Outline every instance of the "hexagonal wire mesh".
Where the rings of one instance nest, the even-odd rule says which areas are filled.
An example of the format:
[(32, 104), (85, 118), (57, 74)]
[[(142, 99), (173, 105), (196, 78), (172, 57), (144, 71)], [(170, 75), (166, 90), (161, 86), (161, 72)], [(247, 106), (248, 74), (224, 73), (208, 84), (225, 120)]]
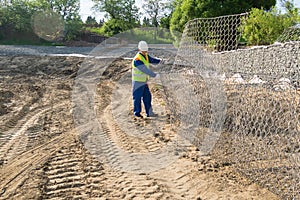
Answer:
[(277, 41), (280, 42), (298, 41), (300, 40), (300, 24), (297, 24), (284, 30), (284, 32), (278, 37)]
[[(237, 49), (242, 29), (242, 20), (247, 18), (247, 14), (241, 14), (205, 19), (197, 19), (190, 21), (186, 24), (174, 66), (185, 66), (184, 76), (194, 87), (194, 94), (197, 98), (197, 104), (201, 108), (198, 117), (200, 126), (197, 131), (197, 140), (194, 140), (203, 152), (209, 153), (221, 162), (233, 164), (240, 172), (251, 180), (267, 188), (285, 199), (300, 199), (300, 106), (299, 78), (300, 74), (299, 66), (300, 62), (300, 42), (295, 42), (245, 49)], [(211, 143), (207, 138), (213, 138), (216, 143)]]

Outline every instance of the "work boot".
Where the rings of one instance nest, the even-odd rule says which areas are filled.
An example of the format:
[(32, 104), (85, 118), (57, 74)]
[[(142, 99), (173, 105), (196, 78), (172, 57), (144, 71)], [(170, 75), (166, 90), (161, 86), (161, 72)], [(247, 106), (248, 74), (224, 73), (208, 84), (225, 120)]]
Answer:
[(157, 114), (153, 112), (152, 112), (148, 114), (147, 113), (147, 117), (158, 117), (158, 114)]
[(134, 116), (137, 118), (141, 118), (142, 120), (143, 116), (140, 114), (135, 114)]
[(147, 113), (147, 117), (156, 117), (159, 115), (155, 113), (154, 114), (152, 107), (149, 109), (148, 115)]

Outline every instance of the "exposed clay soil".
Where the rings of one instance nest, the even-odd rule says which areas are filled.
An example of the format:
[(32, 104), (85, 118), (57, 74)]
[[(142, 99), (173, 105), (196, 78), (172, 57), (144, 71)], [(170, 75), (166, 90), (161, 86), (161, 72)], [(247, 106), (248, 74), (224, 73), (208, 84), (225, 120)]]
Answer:
[[(75, 125), (73, 115), (72, 92), (77, 72), (85, 58), (67, 57), (27, 56), (1, 56), (0, 61), (0, 182), (0, 199), (165, 199), (182, 199), (187, 200), (205, 199), (209, 200), (216, 199), (269, 199), (278, 199), (278, 197), (269, 191), (248, 180), (236, 172), (233, 163), (222, 163), (209, 156), (201, 156), (197, 148), (191, 144), (187, 147), (185, 152), (181, 152), (177, 160), (166, 166), (154, 171), (139, 173), (124, 171), (112, 166), (100, 157), (94, 155), (98, 148), (97, 144), (87, 149), (81, 135), (79, 135)], [(97, 86), (95, 109), (97, 113), (97, 117), (102, 126), (104, 131), (100, 133), (116, 146), (126, 152), (141, 152), (148, 153), (164, 147), (177, 137), (175, 127), (170, 126), (169, 108), (165, 108), (155, 120), (136, 122), (129, 113), (117, 119), (113, 113), (114, 107), (111, 103), (113, 92), (119, 79), (130, 70), (130, 61), (118, 59), (105, 70)], [(155, 84), (151, 84), (154, 108), (165, 106), (162, 91)], [(118, 105), (130, 110), (132, 106), (129, 98), (120, 99)], [(133, 124), (135, 128), (135, 133), (130, 135), (125, 131), (121, 129), (123, 124), (129, 127)], [(155, 134), (146, 134), (154, 124), (163, 130)], [(138, 137), (139, 132), (146, 135), (145, 137)], [(113, 159), (115, 152), (108, 152)], [(95, 61), (91, 59), (90, 63), (91, 67)]]

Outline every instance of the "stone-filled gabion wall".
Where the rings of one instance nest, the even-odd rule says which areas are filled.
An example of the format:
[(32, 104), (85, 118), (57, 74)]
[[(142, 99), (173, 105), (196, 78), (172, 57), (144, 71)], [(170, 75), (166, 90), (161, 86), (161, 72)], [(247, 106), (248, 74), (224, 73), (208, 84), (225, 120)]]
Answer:
[(240, 49), (233, 51), (224, 52), (212, 54), (213, 68), (217, 69), (217, 71), (224, 72), (228, 76), (234, 73), (239, 73), (249, 78), (248, 76), (257, 75), (262, 78), (269, 79), (273, 79), (288, 78), (292, 80), (298, 80), (300, 72), (300, 42), (290, 42), (286, 43), (281, 43), (275, 44), (268, 46), (259, 46), (246, 49)]
[[(269, 189), (283, 199), (300, 199), (300, 88), (299, 84), (300, 76), (300, 42), (279, 43), (267, 46), (262, 46), (215, 53), (210, 51), (206, 46), (202, 46), (191, 38), (186, 37), (181, 44), (175, 62), (175, 67), (182, 68), (183, 76), (190, 84), (194, 91), (193, 96), (189, 97), (193, 102), (194, 110), (190, 113), (198, 113), (198, 116), (193, 118), (194, 122), (199, 120), (199, 127), (196, 133), (198, 146), (201, 151), (203, 146), (214, 144), (206, 138), (214, 139), (215, 145), (210, 154), (224, 163), (232, 163), (237, 170), (253, 181)], [(177, 101), (185, 104), (186, 95)], [(223, 122), (223, 128), (219, 127)]]
[[(228, 156), (230, 161), (235, 163), (238, 170), (250, 179), (259, 184), (264, 186), (284, 199), (300, 199), (300, 193), (300, 94), (299, 90), (300, 70), (300, 42), (277, 43), (269, 46), (263, 46), (226, 52), (211, 54), (212, 68), (220, 73), (225, 73), (224, 88), (226, 94), (227, 108), (227, 116), (223, 131), (231, 133), (223, 142), (227, 145), (226, 139), (230, 141), (229, 150), (231, 147), (232, 151)], [(223, 147), (215, 148), (217, 157), (224, 159)], [(255, 76), (261, 81), (254, 84), (250, 83)], [(234, 82), (225, 82), (229, 79)], [(234, 76), (239, 73), (241, 76)]]
[[(191, 20), (186, 24), (174, 64), (175, 72), (183, 74), (179, 84), (173, 85), (189, 88), (194, 94), (178, 96), (177, 103), (184, 108), (189, 108), (193, 116), (190, 120), (179, 111), (180, 120), (186, 122), (192, 129), (196, 138), (192, 140), (199, 148), (202, 153), (208, 153), (216, 158), (222, 163), (230, 163), (240, 172), (254, 182), (265, 187), (283, 199), (300, 199), (300, 55), (300, 42), (277, 43), (269, 46), (258, 46), (250, 48), (238, 49), (238, 42), (242, 29), (236, 32), (234, 27), (240, 26), (244, 15), (232, 15), (215, 18)], [(218, 43), (230, 51), (214, 52)], [(186, 99), (192, 100), (186, 104)], [(181, 110), (176, 107), (172, 110)], [(170, 101), (170, 105), (176, 105)], [(191, 135), (188, 131), (187, 135)]]

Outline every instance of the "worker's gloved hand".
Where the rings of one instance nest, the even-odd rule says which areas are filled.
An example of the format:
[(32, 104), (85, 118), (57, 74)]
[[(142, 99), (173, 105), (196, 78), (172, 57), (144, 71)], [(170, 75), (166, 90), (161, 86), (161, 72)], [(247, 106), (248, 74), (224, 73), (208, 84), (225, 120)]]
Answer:
[(154, 79), (159, 80), (160, 80), (160, 74), (156, 74), (156, 77), (155, 75)]
[(161, 59), (161, 60), (160, 64), (171, 65), (172, 63), (171, 58), (167, 58), (169, 59)]

